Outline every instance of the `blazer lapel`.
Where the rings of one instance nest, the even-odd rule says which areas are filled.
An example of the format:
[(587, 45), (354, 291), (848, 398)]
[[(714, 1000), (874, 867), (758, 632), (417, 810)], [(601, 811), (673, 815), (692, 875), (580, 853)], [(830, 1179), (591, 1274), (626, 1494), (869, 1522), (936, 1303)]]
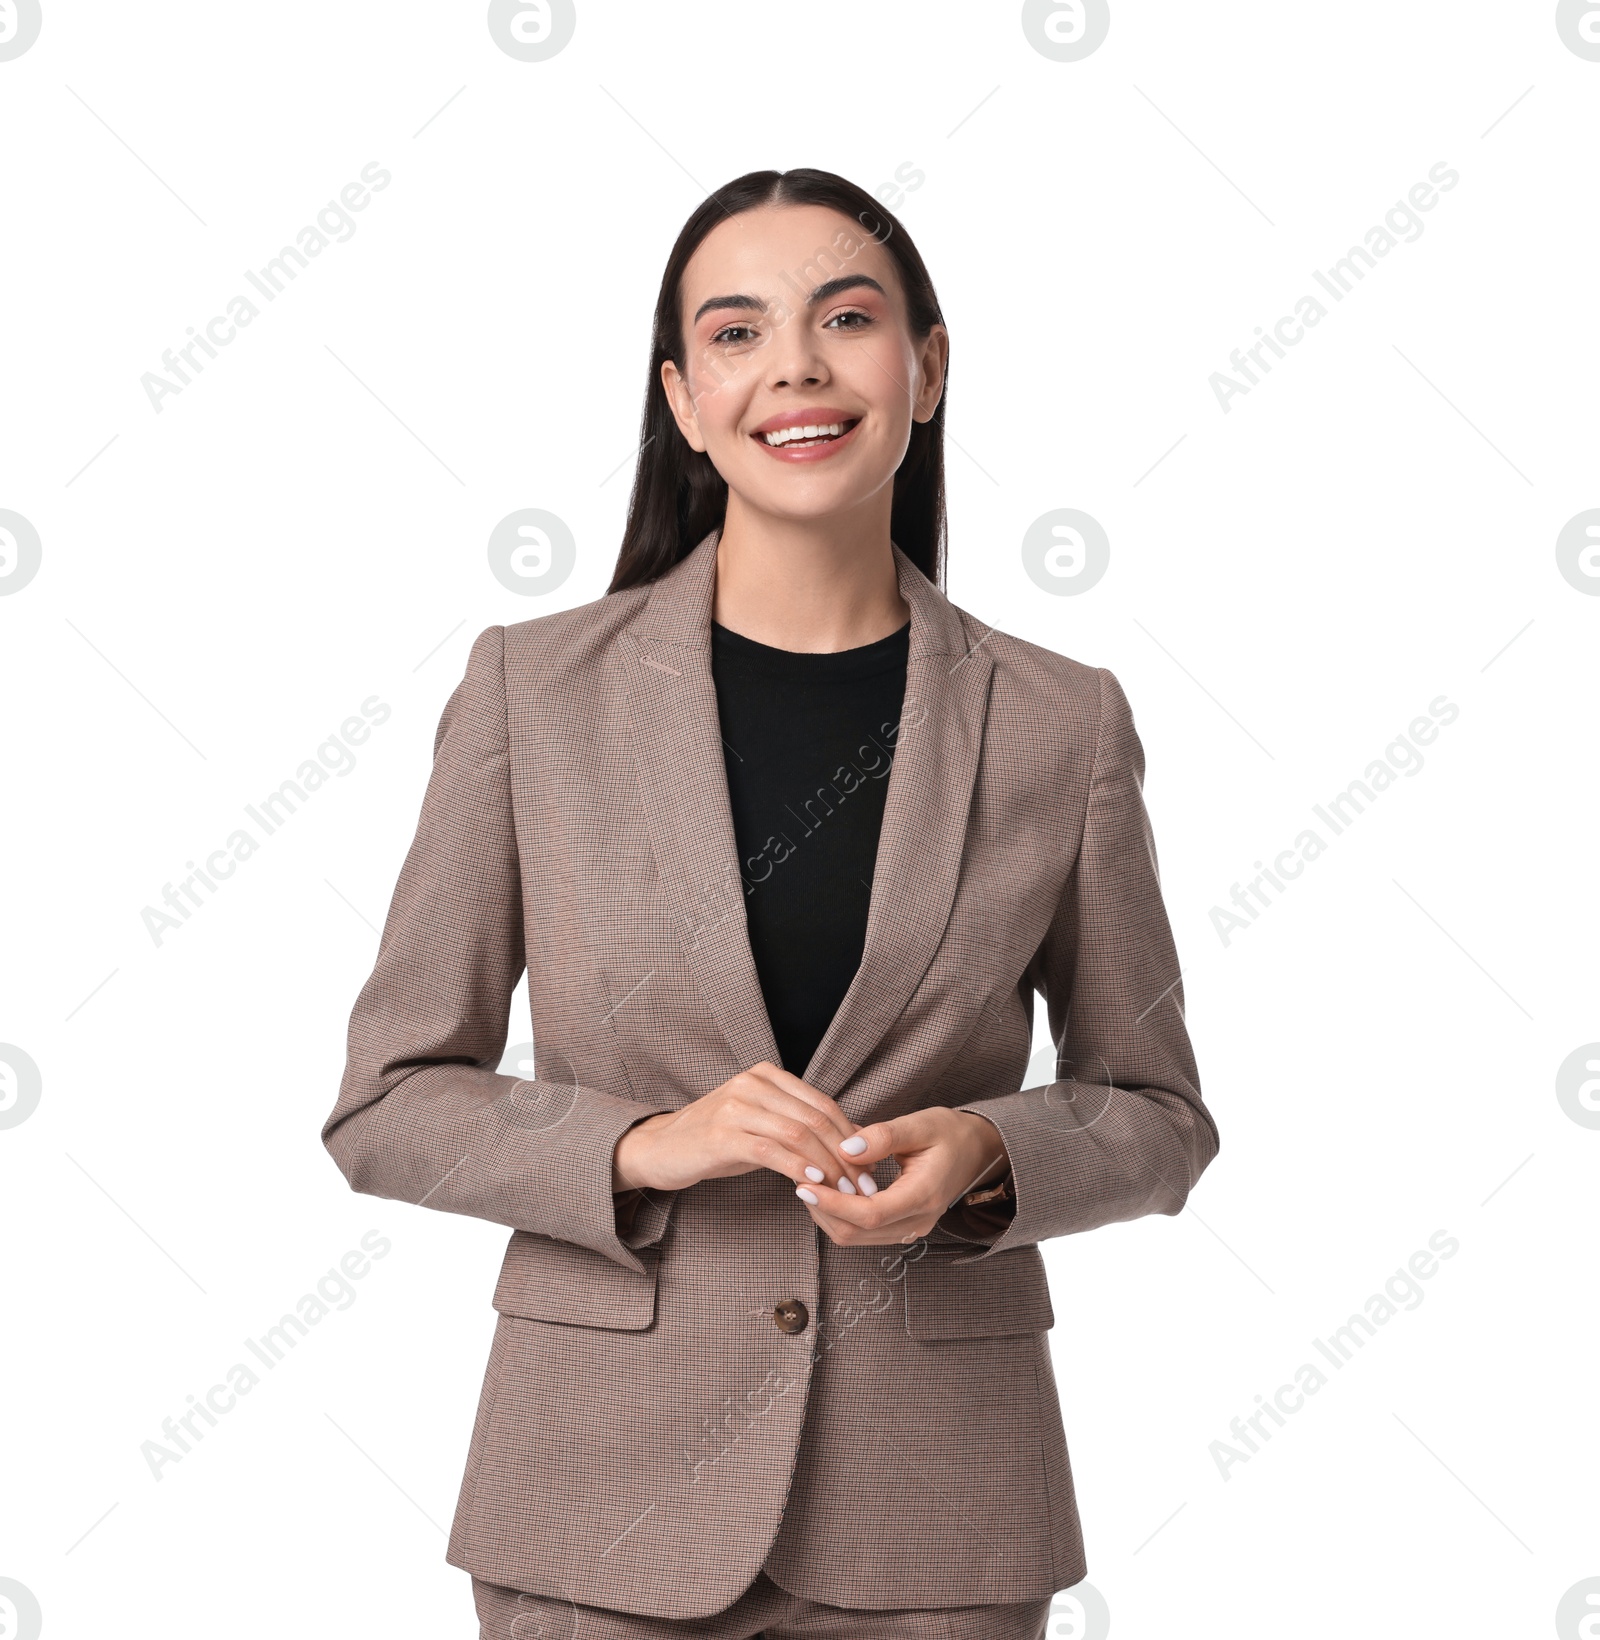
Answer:
[(960, 876), (971, 800), (978, 766), (993, 664), (986, 651), (970, 644), (959, 612), (897, 546), (893, 547), (901, 594), (911, 609), (906, 688), (873, 875), (864, 950), (858, 969), (802, 1078), (847, 1105), (846, 1085), (904, 1010), (942, 940)]
[[(637, 765), (647, 824), (661, 874), (681, 918), (686, 958), (741, 1067), (779, 1056), (751, 952), (710, 656), (718, 531), (713, 531), (655, 583), (643, 611), (620, 635)], [(982, 647), (970, 647), (960, 613), (894, 545), (899, 588), (911, 611), (906, 691), (878, 847), (862, 961), (803, 1078), (835, 1098), (904, 1009), (939, 946), (957, 887), (993, 667)]]
[(680, 915), (685, 956), (741, 1068), (761, 1061), (780, 1062), (750, 945), (710, 656), (710, 635), (719, 531), (714, 531), (654, 583), (644, 610), (620, 635), (627, 680), (633, 744), (647, 824), (661, 875)]

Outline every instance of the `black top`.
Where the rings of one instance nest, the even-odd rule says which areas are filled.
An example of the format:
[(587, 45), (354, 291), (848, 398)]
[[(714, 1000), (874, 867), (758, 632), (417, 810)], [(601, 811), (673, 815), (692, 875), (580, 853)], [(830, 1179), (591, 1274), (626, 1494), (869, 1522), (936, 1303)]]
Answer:
[(904, 694), (910, 625), (867, 646), (831, 653), (792, 652), (764, 645), (712, 622), (712, 658), (733, 823), (743, 881), (750, 944), (783, 1068), (802, 1076), (861, 961), (870, 901), (870, 889)]

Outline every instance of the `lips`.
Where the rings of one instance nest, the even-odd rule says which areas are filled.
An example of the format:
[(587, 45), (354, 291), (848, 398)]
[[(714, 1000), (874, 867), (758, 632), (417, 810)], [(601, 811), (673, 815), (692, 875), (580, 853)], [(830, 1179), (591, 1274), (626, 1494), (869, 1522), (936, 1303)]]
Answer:
[(813, 405), (789, 410), (773, 415), (752, 430), (754, 435), (760, 435), (796, 426), (840, 423), (860, 418), (840, 407), (823, 405)]
[[(823, 410), (787, 414), (756, 430), (750, 436), (760, 449), (774, 459), (790, 463), (802, 463), (828, 459), (851, 443), (862, 418), (832, 412), (832, 421), (823, 419), (831, 413)], [(780, 442), (775, 444), (767, 442), (770, 435), (779, 435)]]
[(821, 421), (797, 423), (789, 427), (760, 432), (755, 436), (769, 448), (778, 448), (803, 442), (818, 442), (841, 437), (853, 427), (857, 418), (847, 418), (830, 422)]

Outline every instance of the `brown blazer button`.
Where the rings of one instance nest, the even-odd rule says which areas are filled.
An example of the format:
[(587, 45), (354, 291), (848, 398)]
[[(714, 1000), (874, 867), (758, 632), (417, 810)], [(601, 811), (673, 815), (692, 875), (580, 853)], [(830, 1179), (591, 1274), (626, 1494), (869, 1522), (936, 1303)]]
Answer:
[(809, 1316), (805, 1305), (797, 1300), (789, 1300), (778, 1304), (775, 1308), (773, 1314), (775, 1325), (783, 1332), (793, 1334), (803, 1331), (808, 1324)]

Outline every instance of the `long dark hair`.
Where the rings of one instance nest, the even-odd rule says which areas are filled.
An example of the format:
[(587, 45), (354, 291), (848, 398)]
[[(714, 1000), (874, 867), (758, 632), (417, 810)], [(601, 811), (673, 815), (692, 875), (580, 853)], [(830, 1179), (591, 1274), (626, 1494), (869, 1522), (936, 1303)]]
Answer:
[[(661, 378), (662, 363), (669, 358), (686, 373), (686, 357), (681, 317), (682, 277), (689, 260), (711, 229), (727, 218), (765, 205), (821, 205), (838, 211), (887, 248), (897, 265), (913, 333), (922, 339), (942, 317), (932, 282), (917, 248), (899, 220), (867, 192), (837, 174), (815, 169), (749, 172), (709, 195), (687, 219), (668, 257), (655, 308), (652, 352), (641, 425), (640, 451), (622, 544), (608, 593), (650, 581), (666, 572), (724, 520), (728, 487), (705, 452), (692, 450), (677, 428)], [(890, 534), (895, 543), (941, 591), (944, 584), (946, 529), (943, 437), (944, 393), (928, 422), (913, 423), (907, 451), (894, 477)]]

